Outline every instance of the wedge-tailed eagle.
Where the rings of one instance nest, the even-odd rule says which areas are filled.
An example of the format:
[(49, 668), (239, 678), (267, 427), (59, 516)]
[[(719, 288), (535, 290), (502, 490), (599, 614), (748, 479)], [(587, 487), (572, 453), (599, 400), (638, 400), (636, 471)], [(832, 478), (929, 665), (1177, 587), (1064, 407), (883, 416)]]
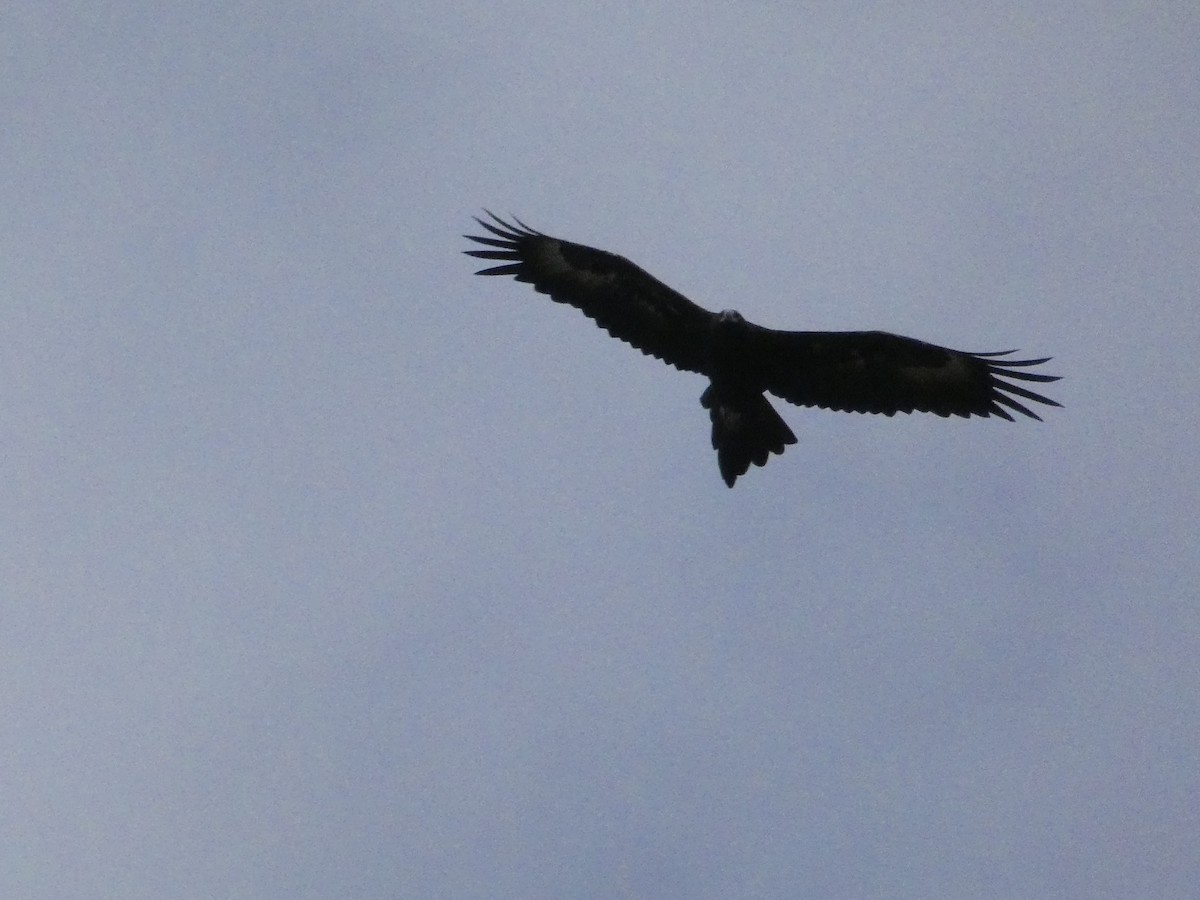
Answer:
[(880, 331), (833, 332), (773, 330), (748, 322), (736, 310), (710, 313), (620, 255), (544, 235), (515, 219), (513, 225), (488, 212), (492, 222), (474, 218), (491, 236), (464, 236), (491, 249), (465, 250), (469, 256), (501, 262), (476, 274), (511, 275), (557, 302), (575, 306), (613, 336), (678, 368), (708, 376), (710, 383), (699, 400), (709, 412), (720, 473), (729, 487), (754, 464), (762, 466), (797, 438), (763, 394), (768, 392), (793, 404), (860, 413), (931, 412), (943, 417), (997, 416), (1013, 422), (1010, 410), (1040, 421), (1040, 417), (1016, 398), (1052, 407), (1060, 404), (1011, 381), (1052, 382), (1059, 378), (1026, 370), (1050, 359), (1000, 359), (1016, 351), (967, 353)]

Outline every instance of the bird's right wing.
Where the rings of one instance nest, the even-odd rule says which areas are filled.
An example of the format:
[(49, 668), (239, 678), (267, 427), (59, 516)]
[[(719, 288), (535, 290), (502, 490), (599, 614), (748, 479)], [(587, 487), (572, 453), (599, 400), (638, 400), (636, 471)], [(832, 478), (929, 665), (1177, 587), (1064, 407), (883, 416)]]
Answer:
[(489, 213), (495, 224), (476, 218), (477, 223), (495, 237), (465, 235), (469, 239), (493, 249), (463, 251), (474, 257), (502, 262), (479, 271), (480, 275), (513, 275), (517, 281), (530, 283), (535, 290), (581, 310), (612, 335), (680, 369), (704, 373), (708, 367), (706, 347), (714, 315), (684, 297), (623, 257), (598, 249), (550, 237), (519, 223), (512, 225)]

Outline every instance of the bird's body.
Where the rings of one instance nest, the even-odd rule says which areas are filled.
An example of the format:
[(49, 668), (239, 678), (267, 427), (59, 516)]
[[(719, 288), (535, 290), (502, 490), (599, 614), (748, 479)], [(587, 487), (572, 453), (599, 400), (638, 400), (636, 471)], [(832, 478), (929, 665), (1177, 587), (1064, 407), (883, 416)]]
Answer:
[(518, 222), (514, 226), (492, 215), (495, 224), (476, 219), (494, 237), (466, 236), (492, 249), (466, 251), (470, 256), (502, 262), (476, 274), (511, 275), (558, 302), (574, 305), (612, 335), (680, 369), (706, 375), (711, 383), (700, 398), (712, 421), (712, 438), (722, 476), (729, 487), (753, 464), (764, 465), (772, 452), (779, 454), (797, 438), (764, 396), (768, 392), (797, 405), (864, 413), (931, 412), (941, 416), (999, 416), (1012, 422), (1011, 410), (1035, 419), (1040, 418), (1017, 398), (1056, 407), (1061, 404), (1009, 381), (1050, 382), (1058, 378), (1025, 370), (1048, 359), (1004, 360), (1007, 353), (967, 353), (884, 332), (798, 332), (769, 329), (746, 321), (736, 310), (710, 313), (621, 256), (547, 236)]

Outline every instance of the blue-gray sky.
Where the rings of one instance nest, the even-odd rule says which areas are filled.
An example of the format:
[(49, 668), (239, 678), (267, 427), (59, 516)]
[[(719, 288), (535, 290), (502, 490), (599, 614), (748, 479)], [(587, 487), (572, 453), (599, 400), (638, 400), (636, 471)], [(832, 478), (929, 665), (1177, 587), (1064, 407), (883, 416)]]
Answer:
[[(1196, 350), (1200, 332), (1200, 10), (1192, 3), (830, 4), (287, 3), (15, 3), (0, 14), (0, 286), (7, 351), (0, 356), (0, 843), (0, 894), (32, 898), (759, 897), (1183, 897), (1200, 884), (1200, 650)], [(1045, 423), (861, 417), (785, 408), (800, 443), (727, 490), (718, 475), (696, 377), (669, 370), (511, 280), (474, 278), (461, 235), (483, 205), (554, 234), (624, 253), (701, 304), (782, 328), (881, 328), (972, 351), (1020, 347), (1063, 375)]]

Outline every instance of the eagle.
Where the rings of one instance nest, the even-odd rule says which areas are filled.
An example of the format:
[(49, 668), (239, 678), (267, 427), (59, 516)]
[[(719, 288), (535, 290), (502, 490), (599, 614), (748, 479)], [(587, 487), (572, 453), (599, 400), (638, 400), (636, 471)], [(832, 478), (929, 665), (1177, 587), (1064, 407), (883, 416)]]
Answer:
[(477, 271), (478, 275), (510, 275), (556, 301), (577, 308), (613, 336), (681, 370), (705, 375), (710, 381), (699, 400), (711, 419), (711, 441), (723, 480), (731, 489), (752, 463), (760, 467), (797, 438), (766, 397), (767, 392), (795, 405), (847, 412), (884, 414), (928, 412), (944, 417), (996, 416), (1014, 422), (1012, 412), (1042, 421), (1023, 401), (1057, 407), (1061, 404), (1014, 382), (1052, 383), (1060, 377), (1029, 371), (1051, 358), (1010, 359), (1015, 350), (968, 353), (881, 331), (782, 331), (754, 324), (732, 309), (713, 314), (620, 255), (545, 235), (513, 217), (511, 224), (484, 209), (491, 221), (472, 217), (488, 234), (463, 236), (485, 247), (463, 251), (469, 256), (501, 263)]

